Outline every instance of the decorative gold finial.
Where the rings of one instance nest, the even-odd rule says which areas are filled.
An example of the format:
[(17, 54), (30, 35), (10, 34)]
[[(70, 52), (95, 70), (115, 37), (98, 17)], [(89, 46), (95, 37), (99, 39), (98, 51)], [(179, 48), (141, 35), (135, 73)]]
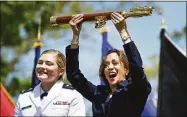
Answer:
[(165, 27), (165, 22), (164, 15), (164, 11), (163, 7), (157, 7), (157, 11), (158, 13), (161, 17), (161, 26), (162, 28)]
[(162, 27), (165, 26), (165, 21), (163, 16), (162, 15), (161, 21), (161, 25)]
[(41, 15), (39, 15), (38, 29), (37, 41), (36, 42), (35, 41), (33, 45), (35, 48), (39, 46), (42, 46), (43, 44), (41, 41)]
[(100, 28), (100, 32), (102, 35), (105, 31), (106, 33), (108, 29), (106, 25)]

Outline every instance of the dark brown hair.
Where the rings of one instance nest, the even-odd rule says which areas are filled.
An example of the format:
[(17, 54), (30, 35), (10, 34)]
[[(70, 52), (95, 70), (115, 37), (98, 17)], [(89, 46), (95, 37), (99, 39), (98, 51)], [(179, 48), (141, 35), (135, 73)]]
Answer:
[(99, 76), (101, 80), (103, 80), (106, 85), (109, 85), (108, 81), (106, 79), (104, 72), (106, 59), (108, 55), (112, 53), (116, 53), (119, 57), (120, 60), (124, 66), (124, 68), (125, 68), (128, 75), (129, 71), (129, 65), (128, 60), (124, 52), (124, 51), (119, 50), (115, 49), (111, 49), (113, 50), (108, 51), (107, 54), (105, 54), (102, 60), (99, 71)]

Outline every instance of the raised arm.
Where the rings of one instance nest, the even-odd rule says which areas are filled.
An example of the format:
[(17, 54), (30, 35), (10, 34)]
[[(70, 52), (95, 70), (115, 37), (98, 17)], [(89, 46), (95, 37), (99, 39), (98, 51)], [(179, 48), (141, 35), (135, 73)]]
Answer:
[(124, 18), (121, 14), (114, 12), (113, 14), (112, 12), (111, 18), (112, 16), (112, 20), (121, 37), (123, 43), (124, 43), (123, 47), (124, 45), (124, 49), (126, 53), (128, 60), (129, 63), (135, 64), (140, 67), (142, 67), (142, 60), (139, 53), (137, 48), (136, 47), (134, 43), (131, 39), (131, 37), (127, 29), (127, 26)]
[(81, 29), (81, 23), (83, 19), (83, 15), (82, 14), (78, 14), (78, 15), (73, 16), (69, 23), (71, 25), (73, 32), (73, 38), (70, 45), (66, 47), (66, 66), (67, 78), (76, 90), (79, 92), (86, 98), (92, 102), (94, 98), (94, 93), (96, 88), (97, 87), (90, 82), (88, 81), (87, 80), (81, 72), (79, 68), (79, 62), (78, 58), (79, 52), (79, 36)]
[(142, 66), (142, 60), (140, 56), (139, 52), (136, 46), (132, 40), (131, 39), (129, 32), (128, 32), (126, 23), (124, 17), (120, 14), (115, 12), (111, 14), (112, 20), (115, 26), (119, 33), (124, 44), (124, 48), (126, 55), (128, 59), (129, 65), (129, 73), (128, 77), (131, 78), (132, 84), (130, 85), (134, 88), (133, 89), (137, 90), (142, 93), (146, 93), (144, 94), (147, 95), (150, 93), (151, 89), (150, 83), (148, 82)]
[(83, 14), (77, 14), (79, 15), (74, 15), (71, 19), (69, 23), (72, 29), (73, 33), (73, 39), (72, 39), (70, 48), (73, 49), (77, 49), (79, 45), (79, 37), (82, 26), (83, 16)]
[[(147, 79), (142, 66), (142, 61), (139, 53), (133, 41), (132, 41), (128, 31), (127, 30), (127, 26), (125, 22), (125, 20), (121, 14), (116, 13), (112, 13), (112, 20), (115, 26), (119, 33), (124, 44), (124, 49), (126, 53), (127, 59), (128, 57), (129, 67), (129, 73), (126, 77), (126, 80), (125, 80), (119, 84), (117, 90), (119, 87), (123, 87), (123, 89), (127, 89), (122, 91), (127, 92), (129, 99), (128, 98), (128, 102), (135, 106), (132, 106), (135, 113), (135, 115), (140, 115), (142, 112), (148, 96), (151, 91), (151, 86)], [(124, 94), (126, 94), (125, 92)]]

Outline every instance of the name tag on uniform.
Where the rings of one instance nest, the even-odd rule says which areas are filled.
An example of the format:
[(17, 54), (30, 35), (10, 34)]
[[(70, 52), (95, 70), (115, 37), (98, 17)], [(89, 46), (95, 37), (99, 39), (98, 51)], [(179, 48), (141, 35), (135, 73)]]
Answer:
[(69, 105), (71, 104), (67, 101), (57, 101), (52, 103), (54, 104), (52, 105)]
[(33, 105), (30, 105), (23, 107), (22, 110), (26, 109), (31, 107)]

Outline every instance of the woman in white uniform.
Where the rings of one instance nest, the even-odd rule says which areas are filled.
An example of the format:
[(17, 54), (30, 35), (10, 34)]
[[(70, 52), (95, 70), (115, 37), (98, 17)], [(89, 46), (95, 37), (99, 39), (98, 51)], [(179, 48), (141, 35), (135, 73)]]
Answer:
[(15, 116), (85, 116), (85, 106), (84, 101), (82, 95), (75, 90), (73, 89), (71, 85), (66, 85), (62, 82), (61, 78), (65, 72), (65, 56), (60, 52), (56, 50), (51, 49), (43, 52), (40, 57), (36, 66), (35, 72), (36, 72), (37, 77), (41, 82), (33, 89), (25, 90), (20, 93), (15, 109)]

